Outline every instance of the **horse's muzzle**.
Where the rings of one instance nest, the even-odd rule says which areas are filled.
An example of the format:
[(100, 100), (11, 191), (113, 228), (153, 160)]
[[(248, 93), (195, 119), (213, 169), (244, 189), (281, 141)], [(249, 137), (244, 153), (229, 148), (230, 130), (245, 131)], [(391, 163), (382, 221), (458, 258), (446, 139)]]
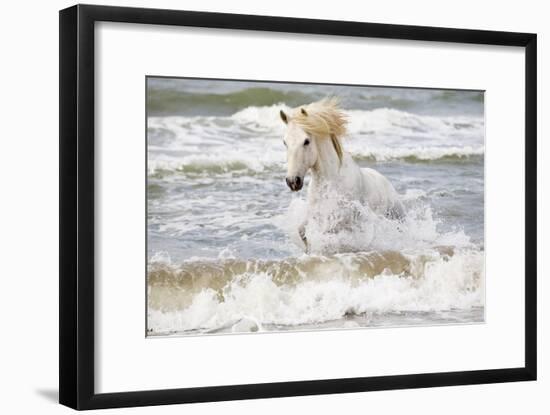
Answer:
[(293, 191), (298, 191), (302, 189), (303, 185), (303, 180), (298, 176), (296, 176), (291, 178), (287, 177), (286, 182), (289, 188)]

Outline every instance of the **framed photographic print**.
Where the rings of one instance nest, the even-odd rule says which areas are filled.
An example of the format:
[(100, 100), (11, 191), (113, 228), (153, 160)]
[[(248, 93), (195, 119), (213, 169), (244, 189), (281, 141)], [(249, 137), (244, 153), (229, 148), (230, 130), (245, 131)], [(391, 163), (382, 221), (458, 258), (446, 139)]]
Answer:
[(536, 379), (536, 34), (195, 12), (79, 5), (60, 11), (60, 402), (76, 409), (88, 409), (518, 381)]

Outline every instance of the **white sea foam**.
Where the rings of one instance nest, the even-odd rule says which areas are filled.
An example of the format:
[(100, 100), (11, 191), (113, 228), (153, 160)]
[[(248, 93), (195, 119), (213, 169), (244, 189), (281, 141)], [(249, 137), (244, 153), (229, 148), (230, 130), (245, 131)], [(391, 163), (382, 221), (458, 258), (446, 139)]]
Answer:
[(365, 149), (359, 149), (353, 148), (349, 150), (353, 157), (371, 159), (378, 161), (386, 161), (404, 159), (415, 159), (419, 161), (430, 161), (448, 158), (461, 159), (466, 159), (472, 156), (484, 156), (484, 145), (478, 146), (449, 146), (445, 147), (437, 146), (419, 146), (406, 148), (397, 148), (399, 149), (385, 147)]
[[(149, 173), (154, 174), (159, 171), (188, 172), (194, 173), (204, 171), (215, 173), (244, 170), (255, 172), (284, 168), (285, 154), (281, 141), (285, 128), (278, 115), (279, 108), (288, 109), (284, 104), (266, 107), (248, 107), (230, 116), (192, 116), (148, 117), (148, 126), (157, 138), (149, 140)], [(418, 115), (391, 109), (382, 108), (370, 111), (348, 110), (350, 124), (344, 146), (354, 157), (379, 161), (410, 159), (427, 161), (445, 158), (463, 159), (484, 154), (484, 118), (473, 116), (447, 116), (441, 117)], [(160, 145), (154, 140), (161, 140)]]
[[(313, 215), (307, 212), (307, 206), (305, 200), (298, 198), (293, 199), (286, 212), (274, 219), (273, 223), (287, 233), (297, 246), (304, 247), (298, 232), (298, 227), (306, 222), (306, 235), (308, 239), (310, 252), (326, 254), (325, 253), (382, 250), (403, 251), (421, 249), (437, 246), (448, 246), (468, 248), (473, 246), (470, 239), (460, 228), (449, 232), (442, 232), (438, 230), (440, 219), (435, 219), (432, 210), (427, 204), (415, 204), (426, 192), (411, 190), (402, 199), (407, 207), (407, 216), (401, 221), (390, 220), (371, 211), (368, 207), (356, 201), (342, 201), (341, 197), (328, 195), (324, 195), (324, 203), (319, 207), (320, 211)], [(327, 232), (327, 228), (339, 230)], [(321, 221), (315, 220), (315, 216), (320, 217)], [(356, 218), (349, 223), (350, 217)], [(338, 226), (344, 222), (347, 226)]]
[(221, 174), (226, 172), (241, 171), (261, 172), (269, 168), (282, 165), (282, 157), (275, 158), (264, 155), (262, 156), (234, 150), (227, 150), (229, 151), (210, 154), (206, 153), (200, 154), (193, 154), (181, 156), (164, 155), (152, 156), (148, 162), (148, 171), (150, 175), (167, 171), (196, 174), (201, 173), (214, 173)]
[(483, 284), (483, 253), (479, 251), (463, 250), (449, 257), (432, 253), (432, 259), (423, 264), (423, 278), (419, 279), (385, 272), (373, 278), (356, 283), (336, 277), (320, 281), (306, 281), (293, 285), (277, 285), (267, 273), (246, 273), (231, 283), (224, 291), (224, 297), (221, 301), (218, 293), (212, 289), (206, 289), (195, 295), (191, 305), (184, 310), (164, 312), (150, 308), (148, 314), (149, 326), (156, 333), (185, 332), (196, 330), (211, 331), (233, 327), (233, 331), (256, 331), (267, 325), (283, 325), (296, 326), (304, 324), (313, 324), (340, 319), (347, 315), (354, 314), (397, 312), (428, 312), (458, 309), (467, 309), (482, 306), (484, 301)]
[[(192, 300), (184, 309), (167, 311), (149, 307), (149, 327), (157, 334), (227, 330), (234, 332), (268, 330), (272, 326), (297, 326), (307, 324), (318, 324), (352, 315), (366, 315), (370, 313), (403, 312), (436, 312), (456, 309), (465, 310), (483, 306), (484, 253), (460, 230), (441, 232), (437, 230), (438, 222), (428, 207), (421, 206), (411, 210), (404, 222), (390, 221), (366, 211), (357, 227), (347, 232), (324, 234), (310, 225), (307, 232), (312, 244), (313, 257), (306, 255), (302, 257), (303, 262), (317, 257), (318, 265), (305, 271), (297, 265), (293, 272), (301, 276), (298, 281), (284, 282), (275, 280), (271, 272), (247, 266), (244, 272), (233, 275), (224, 287), (222, 297), (219, 291), (207, 286), (193, 294)], [(365, 261), (363, 252), (396, 252), (408, 259), (407, 265), (397, 274), (389, 270), (396, 268), (391, 255), (379, 274), (371, 278), (350, 279), (349, 275), (361, 275), (361, 261)], [(298, 246), (302, 244), (296, 229), (306, 216), (306, 204), (301, 198), (294, 198), (287, 212), (273, 219), (273, 223), (285, 230)], [(217, 261), (236, 257), (227, 248), (218, 255)], [(341, 252), (344, 246), (349, 252), (344, 254), (336, 254), (336, 261), (323, 256), (332, 251)], [(172, 261), (161, 254), (153, 258), (171, 268)], [(193, 257), (187, 263), (199, 260)]]

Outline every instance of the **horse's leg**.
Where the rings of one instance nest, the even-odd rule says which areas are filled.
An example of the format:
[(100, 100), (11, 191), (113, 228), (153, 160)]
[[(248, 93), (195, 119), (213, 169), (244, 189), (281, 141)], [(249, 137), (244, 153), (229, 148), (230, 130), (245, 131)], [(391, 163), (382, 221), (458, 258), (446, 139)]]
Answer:
[(401, 202), (399, 200), (397, 203), (393, 205), (390, 209), (387, 210), (385, 216), (389, 219), (397, 222), (397, 229), (399, 232), (403, 232), (403, 229), (401, 227), (405, 220), (405, 210)]
[(305, 233), (306, 223), (304, 223), (298, 228), (298, 232), (301, 239), (305, 246), (305, 252), (308, 253), (309, 253), (309, 247)]
[(388, 219), (392, 220), (396, 220), (402, 223), (405, 218), (405, 211), (403, 206), (401, 202), (397, 201), (398, 202), (394, 203), (392, 207), (387, 210), (385, 215)]

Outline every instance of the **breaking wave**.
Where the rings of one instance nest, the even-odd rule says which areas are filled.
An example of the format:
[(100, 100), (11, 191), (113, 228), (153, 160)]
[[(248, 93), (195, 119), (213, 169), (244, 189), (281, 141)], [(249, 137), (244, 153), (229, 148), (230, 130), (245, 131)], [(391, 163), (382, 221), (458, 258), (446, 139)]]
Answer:
[(297, 326), (337, 320), (354, 315), (368, 315), (372, 313), (440, 311), (456, 309), (470, 309), (483, 306), (483, 251), (442, 247), (417, 254), (410, 254), (392, 251), (326, 256), (308, 256), (280, 261), (239, 260), (211, 261), (192, 261), (178, 265), (152, 262), (149, 271), (149, 320), (150, 334), (191, 333), (203, 333), (223, 331), (267, 331), (284, 326)]
[[(287, 107), (283, 105), (266, 107), (248, 107), (229, 116), (161, 117), (148, 117), (149, 138), (149, 153), (148, 170), (150, 175), (185, 174), (224, 174), (230, 172), (244, 172), (255, 173), (284, 169), (285, 155), (281, 143), (283, 127), (278, 115), (278, 109)], [(472, 116), (455, 116), (441, 117), (417, 115), (392, 109), (377, 109), (369, 111), (349, 110), (350, 119), (349, 132), (345, 140), (345, 148), (356, 160), (373, 161), (402, 161), (420, 163), (442, 162), (449, 163), (478, 163), (484, 160), (484, 118)]]
[[(429, 208), (411, 209), (405, 221), (397, 223), (375, 215), (363, 216), (364, 222), (352, 230), (331, 234), (315, 233), (315, 229), (307, 229), (312, 242), (312, 254), (280, 259), (244, 259), (233, 256), (230, 251), (224, 251), (216, 258), (196, 257), (174, 264), (167, 254), (158, 253), (149, 260), (148, 279), (148, 321), (151, 335), (283, 330), (322, 324), (331, 321), (341, 321), (359, 316), (363, 318), (382, 313), (399, 313), (438, 312), (452, 310), (472, 310), (483, 306), (484, 253), (482, 248), (473, 244), (461, 230), (442, 232), (437, 229), (438, 221), (433, 218)], [(297, 246), (302, 242), (296, 230), (305, 213), (305, 201), (294, 199), (286, 212), (273, 219), (275, 225), (282, 228)]]

